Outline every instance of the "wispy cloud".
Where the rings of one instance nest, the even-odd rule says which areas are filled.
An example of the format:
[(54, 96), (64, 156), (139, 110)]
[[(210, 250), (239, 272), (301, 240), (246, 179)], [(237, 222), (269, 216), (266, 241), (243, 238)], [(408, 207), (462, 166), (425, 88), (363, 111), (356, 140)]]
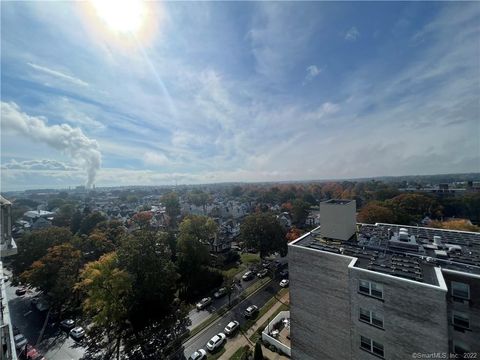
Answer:
[(351, 27), (345, 34), (344, 39), (348, 41), (355, 41), (360, 37), (360, 33), (356, 27)]
[(310, 82), (322, 72), (322, 69), (320, 69), (315, 65), (311, 65), (306, 68), (306, 71), (307, 73), (304, 80), (304, 84)]
[(78, 78), (71, 76), (59, 71), (55, 70), (29, 62), (28, 65), (36, 70), (58, 78), (64, 80), (68, 81), (74, 84), (81, 86), (88, 86), (90, 85), (86, 82)]
[(17, 161), (13, 159), (8, 162), (0, 166), (4, 169), (27, 170), (36, 170), (41, 171), (45, 170), (60, 171), (77, 171), (80, 169), (65, 163), (55, 160), (48, 159), (34, 160)]

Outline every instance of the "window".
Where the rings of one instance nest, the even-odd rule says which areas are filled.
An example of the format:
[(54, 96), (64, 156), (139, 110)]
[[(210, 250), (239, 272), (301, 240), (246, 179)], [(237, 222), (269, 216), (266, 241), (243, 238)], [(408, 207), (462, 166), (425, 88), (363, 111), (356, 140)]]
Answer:
[(470, 351), (470, 350), (465, 344), (454, 341), (453, 346), (454, 353), (457, 354), (463, 355), (463, 354), (471, 352)]
[(359, 318), (360, 320), (376, 326), (379, 327), (383, 328), (383, 316), (380, 314), (376, 312), (371, 311), (360, 308), (360, 313)]
[(362, 336), (360, 338), (360, 346), (362, 349), (372, 353), (381, 357), (384, 357), (384, 349), (383, 345), (366, 337)]
[(470, 298), (470, 289), (468, 284), (452, 281), (451, 284), (451, 288), (452, 296), (458, 298), (469, 300)]
[(457, 326), (465, 329), (469, 329), (470, 327), (469, 319), (468, 315), (463, 313), (457, 312), (453, 312), (452, 315), (452, 324), (455, 326)]
[(359, 292), (364, 294), (378, 298), (383, 299), (383, 285), (378, 283), (363, 280), (359, 280)]

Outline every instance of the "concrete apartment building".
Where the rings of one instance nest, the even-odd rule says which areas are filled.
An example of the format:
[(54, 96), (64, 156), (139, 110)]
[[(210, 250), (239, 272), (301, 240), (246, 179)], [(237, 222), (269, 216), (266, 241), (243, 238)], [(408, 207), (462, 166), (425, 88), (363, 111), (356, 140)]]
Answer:
[(436, 353), (443, 354), (448, 358), (449, 353), (480, 352), (480, 234), (476, 233), (384, 224), (355, 224), (355, 201), (331, 200), (320, 204), (321, 226), (304, 235), (289, 245), (292, 358), (304, 360), (331, 359), (411, 359)]
[(5, 277), (3, 269), (3, 265), (1, 259), (17, 254), (17, 247), (12, 237), (11, 228), (11, 203), (0, 195), (0, 279), (0, 360), (17, 360), (13, 331), (5, 288)]

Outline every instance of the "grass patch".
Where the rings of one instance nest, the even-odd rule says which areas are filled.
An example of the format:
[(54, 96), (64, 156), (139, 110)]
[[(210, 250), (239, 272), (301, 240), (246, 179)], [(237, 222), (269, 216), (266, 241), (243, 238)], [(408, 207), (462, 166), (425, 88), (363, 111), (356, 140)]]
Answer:
[(246, 353), (251, 352), (251, 351), (250, 347), (247, 345), (240, 347), (230, 358), (229, 360), (243, 360)]
[(247, 265), (255, 264), (259, 262), (260, 262), (260, 257), (258, 253), (254, 254), (250, 253), (242, 253), (241, 256), (241, 262), (244, 264), (249, 264)]
[[(248, 338), (254, 343), (255, 343), (260, 340), (262, 335), (261, 335), (263, 331), (268, 324), (270, 319), (267, 319), (257, 330), (254, 334), (253, 334)], [(281, 311), (289, 310), (289, 307), (283, 304), (272, 314), (271, 319), (275, 318)]]
[(209, 354), (207, 357), (208, 360), (215, 360), (221, 358), (221, 357), (226, 350), (223, 346), (222, 349), (217, 352), (216, 352), (213, 354)]
[(247, 267), (246, 265), (242, 263), (239, 266), (233, 267), (227, 270), (221, 270), (221, 272), (224, 277), (224, 278), (231, 279), (232, 279), (238, 274), (245, 271)]

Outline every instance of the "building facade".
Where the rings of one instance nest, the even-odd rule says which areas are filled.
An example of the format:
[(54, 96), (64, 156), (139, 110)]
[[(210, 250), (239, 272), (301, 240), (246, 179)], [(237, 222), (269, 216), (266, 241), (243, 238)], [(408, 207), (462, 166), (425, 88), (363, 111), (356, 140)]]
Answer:
[[(414, 358), (415, 354), (448, 354), (480, 351), (480, 234), (475, 233), (383, 224), (368, 225), (355, 223), (355, 215), (345, 203), (330, 203), (321, 207), (322, 225), (289, 244), (292, 359), (401, 359)], [(337, 224), (321, 230), (329, 219), (336, 219)], [(337, 230), (339, 218), (348, 224), (344, 230)]]

